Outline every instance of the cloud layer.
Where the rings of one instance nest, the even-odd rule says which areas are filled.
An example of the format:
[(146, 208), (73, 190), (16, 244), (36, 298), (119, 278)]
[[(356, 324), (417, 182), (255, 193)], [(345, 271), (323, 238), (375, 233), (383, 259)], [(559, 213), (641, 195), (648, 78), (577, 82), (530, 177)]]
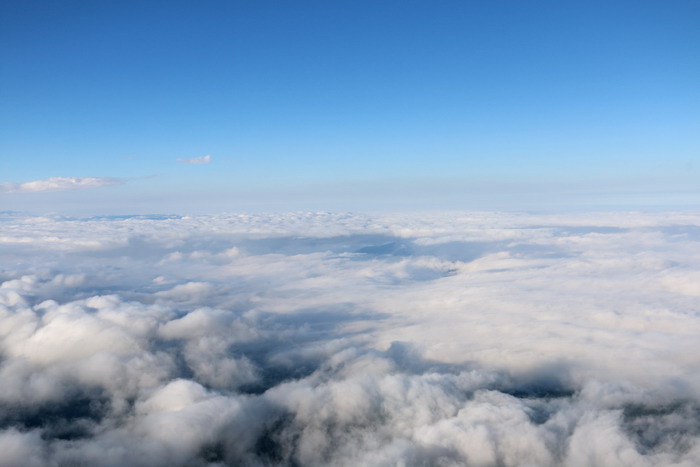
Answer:
[(50, 192), (102, 187), (120, 184), (123, 182), (115, 178), (94, 177), (51, 177), (51, 178), (20, 183), (4, 182), (0, 184), (0, 193), (5, 193), (9, 194), (22, 193)]
[(205, 156), (190, 158), (178, 158), (177, 161), (187, 164), (195, 165), (204, 164), (208, 164), (212, 161), (212, 157), (209, 155), (203, 155)]
[(696, 299), (700, 294), (700, 214), (688, 212), (557, 215), (482, 213), (372, 217), (347, 214), (299, 213), (281, 215), (157, 216), (109, 217), (78, 219), (0, 216), (0, 353), (0, 465), (55, 465), (550, 465), (691, 466), (700, 464), (700, 316)]

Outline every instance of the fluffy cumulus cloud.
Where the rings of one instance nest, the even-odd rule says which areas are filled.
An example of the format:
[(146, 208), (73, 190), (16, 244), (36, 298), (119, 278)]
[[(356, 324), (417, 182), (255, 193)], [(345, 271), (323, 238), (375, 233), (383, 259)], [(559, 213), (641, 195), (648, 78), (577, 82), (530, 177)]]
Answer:
[(121, 184), (123, 182), (115, 178), (96, 177), (51, 177), (51, 178), (20, 183), (4, 182), (0, 184), (0, 193), (6, 193), (10, 194), (21, 193), (50, 192), (102, 187)]
[(205, 156), (190, 158), (178, 158), (177, 161), (183, 163), (192, 165), (205, 164), (209, 164), (212, 160), (212, 159), (211, 155), (203, 155)]
[(691, 212), (533, 215), (481, 212), (373, 217), (349, 214), (297, 213), (280, 215), (150, 216), (84, 218), (0, 216), (0, 465), (216, 466), (247, 465), (691, 466), (700, 465), (700, 315), (697, 280), (700, 275), (700, 214)]

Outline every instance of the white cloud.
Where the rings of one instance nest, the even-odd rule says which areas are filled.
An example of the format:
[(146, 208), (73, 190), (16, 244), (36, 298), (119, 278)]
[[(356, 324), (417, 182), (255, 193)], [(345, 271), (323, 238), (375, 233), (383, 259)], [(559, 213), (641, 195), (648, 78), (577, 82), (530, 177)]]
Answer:
[(205, 156), (190, 158), (178, 158), (177, 161), (187, 164), (197, 165), (200, 164), (209, 164), (212, 160), (212, 159), (211, 155), (203, 155)]
[(700, 465), (700, 323), (694, 279), (700, 278), (700, 214), (691, 212), (558, 215), (463, 213), (371, 217), (359, 215), (319, 213), (77, 219), (12, 217), (2, 220), (4, 249), (0, 264), (0, 391), (0, 464), (67, 465), (538, 465)]
[(100, 177), (52, 177), (47, 179), (19, 183), (5, 182), (0, 184), (0, 192), (9, 194), (22, 193), (49, 192), (102, 187), (121, 184), (123, 182), (117, 179)]

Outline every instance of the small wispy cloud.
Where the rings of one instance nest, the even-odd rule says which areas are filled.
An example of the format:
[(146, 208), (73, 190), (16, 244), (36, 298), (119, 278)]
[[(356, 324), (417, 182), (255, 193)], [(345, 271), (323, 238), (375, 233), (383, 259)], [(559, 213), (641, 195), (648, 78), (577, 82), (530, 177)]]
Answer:
[(211, 155), (203, 155), (205, 156), (190, 158), (178, 158), (177, 161), (187, 164), (195, 165), (200, 164), (206, 164), (211, 163), (212, 159)]
[(124, 182), (115, 178), (96, 177), (51, 177), (51, 178), (20, 183), (6, 182), (0, 183), (0, 193), (12, 194), (21, 193), (50, 192), (103, 187), (120, 184)]

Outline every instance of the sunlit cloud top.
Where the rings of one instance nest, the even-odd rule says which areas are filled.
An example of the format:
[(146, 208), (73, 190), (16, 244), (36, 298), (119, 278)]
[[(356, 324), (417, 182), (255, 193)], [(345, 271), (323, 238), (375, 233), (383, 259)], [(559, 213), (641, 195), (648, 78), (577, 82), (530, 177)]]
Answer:
[(700, 212), (548, 214), (464, 212), (382, 216), (301, 212), (292, 214), (187, 216), (35, 217), (6, 213), (0, 220), (0, 245), (4, 252), (0, 272), (0, 465), (269, 466), (443, 465), (518, 466), (700, 466), (700, 358), (698, 302), (700, 295)]

